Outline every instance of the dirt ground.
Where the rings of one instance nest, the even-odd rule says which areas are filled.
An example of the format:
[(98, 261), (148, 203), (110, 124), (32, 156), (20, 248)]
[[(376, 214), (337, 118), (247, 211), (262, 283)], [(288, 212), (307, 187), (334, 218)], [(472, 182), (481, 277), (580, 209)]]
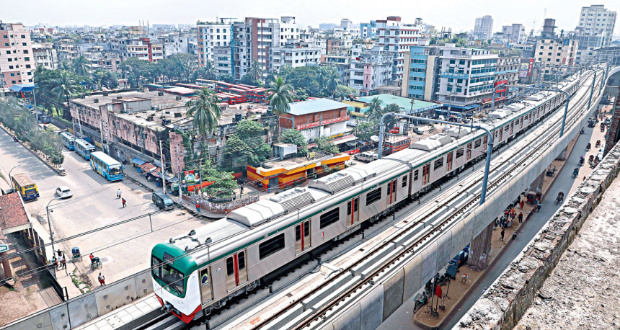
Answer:
[(30, 271), (38, 268), (36, 261), (31, 253), (21, 253), (18, 255), (14, 252), (28, 249), (23, 239), (12, 234), (7, 237), (10, 249), (9, 252), (11, 269), (17, 281), (9, 280), (8, 284), (4, 286), (0, 286), (0, 326), (20, 318), (58, 303), (62, 301), (51, 287), (48, 279), (37, 272), (31, 273)]

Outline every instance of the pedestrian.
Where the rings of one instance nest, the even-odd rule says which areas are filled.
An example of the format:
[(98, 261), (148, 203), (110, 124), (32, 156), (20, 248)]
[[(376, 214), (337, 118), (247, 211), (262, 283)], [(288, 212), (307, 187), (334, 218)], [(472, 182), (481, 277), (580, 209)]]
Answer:
[(196, 204), (196, 210), (199, 214), (200, 212), (200, 205), (198, 201)]
[(512, 219), (514, 220), (515, 216), (516, 216), (516, 212), (515, 212), (514, 208), (511, 208), (510, 214)]
[(586, 180), (586, 176), (584, 176), (583, 178), (584, 182)]
[(522, 200), (521, 199), (519, 203), (520, 205), (520, 209), (523, 209), (524, 205), (524, 201)]
[(500, 234), (501, 235), (500, 240), (503, 241), (504, 241), (505, 230), (503, 228)]
[(66, 258), (64, 254), (62, 256), (61, 263), (61, 267), (64, 269), (66, 269)]
[(125, 208), (126, 206), (126, 201), (123, 197), (122, 199), (122, 208)]
[(105, 284), (105, 277), (100, 273), (99, 272), (98, 280), (100, 284), (100, 286), (106, 285)]
[(523, 214), (521, 211), (519, 215), (518, 214), (518, 219), (519, 223), (522, 223), (523, 219)]
[(540, 211), (541, 207), (541, 205), (540, 201), (538, 201), (537, 206), (537, 211)]
[(240, 195), (242, 195), (244, 190), (244, 186), (242, 184), (240, 187)]
[(58, 259), (57, 261), (56, 256), (53, 256), (52, 261), (53, 265), (54, 263), (54, 268), (57, 269), (58, 267)]
[(120, 187), (117, 191), (117, 199), (120, 199), (121, 197), (121, 192)]
[(58, 249), (57, 252), (59, 259), (62, 255), (62, 253), (60, 249)]

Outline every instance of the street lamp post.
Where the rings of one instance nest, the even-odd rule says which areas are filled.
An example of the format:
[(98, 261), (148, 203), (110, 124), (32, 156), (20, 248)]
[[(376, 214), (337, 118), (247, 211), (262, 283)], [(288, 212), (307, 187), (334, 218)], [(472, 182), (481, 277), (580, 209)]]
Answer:
[(48, 226), (50, 235), (50, 239), (52, 247), (52, 254), (55, 253), (54, 241), (50, 218), (50, 212), (52, 212), (54, 211), (49, 209), (49, 205), (54, 201), (59, 200), (56, 198), (54, 198), (47, 203), (46, 207), (46, 211)]
[(15, 188), (12, 180), (11, 174), (12, 170), (16, 169), (15, 168), (19, 167), (19, 165), (15, 165), (15, 166), (11, 168), (8, 175), (9, 177), (10, 184), (12, 188)]
[(528, 87), (518, 86), (510, 86), (503, 84), (495, 86), (492, 101), (492, 107), (491, 111), (495, 110), (494, 109), (495, 103), (495, 90), (499, 87), (505, 86), (507, 90), (511, 87), (515, 87), (519, 89), (546, 91), (558, 92), (563, 93), (567, 96), (565, 107), (564, 115), (562, 119), (562, 124), (560, 133), (560, 137), (562, 137), (564, 133), (566, 119), (568, 111), (568, 107), (570, 100), (570, 95), (566, 92), (562, 90), (558, 89), (548, 88)]
[(485, 202), (487, 189), (488, 178), (493, 148), (493, 136), (487, 128), (477, 125), (473, 125), (473, 120), (471, 124), (466, 124), (454, 123), (446, 121), (422, 117), (413, 116), (395, 113), (386, 113), (381, 117), (380, 126), (378, 159), (382, 159), (382, 154), (384, 130), (384, 120), (387, 116), (400, 117), (412, 119), (425, 122), (433, 122), (451, 125), (481, 129), (487, 132), (488, 137), (486, 161), (481, 193), (480, 204), (481, 205)]

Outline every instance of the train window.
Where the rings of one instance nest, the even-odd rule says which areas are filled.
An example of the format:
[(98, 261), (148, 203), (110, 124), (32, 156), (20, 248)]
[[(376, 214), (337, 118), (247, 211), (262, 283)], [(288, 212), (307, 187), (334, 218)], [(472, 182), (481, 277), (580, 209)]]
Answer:
[(321, 215), (320, 220), (320, 229), (322, 229), (330, 225), (339, 221), (339, 208), (337, 207)]
[(241, 270), (245, 268), (245, 252), (239, 252), (237, 256), (238, 258), (238, 264), (239, 270)]
[(386, 196), (389, 196), (392, 192), (392, 186), (393, 182), (391, 180), (389, 183), (388, 181), (386, 192)]
[(407, 186), (407, 183), (408, 175), (404, 175), (406, 176), (403, 176), (402, 182), (402, 186), (403, 188)]
[[(359, 208), (359, 198), (357, 198), (355, 199), (354, 208), (354, 212), (357, 212)], [(351, 215), (351, 206), (352, 202), (350, 201), (348, 202), (347, 203), (347, 215)]]
[(234, 266), (233, 257), (230, 257), (226, 259), (226, 270), (227, 276), (230, 276), (234, 274)]
[(504, 130), (506, 131), (510, 130), (509, 129), (508, 125), (506, 125)]
[(474, 148), (477, 148), (481, 146), (481, 139), (477, 139), (474, 143)]
[(260, 244), (259, 245), (259, 259), (264, 259), (269, 256), (285, 248), (285, 243), (284, 232)]
[(301, 238), (301, 226), (296, 226), (295, 234), (296, 236), (296, 241), (299, 241)]
[(414, 173), (414, 182), (417, 181), (418, 181), (418, 170), (415, 170)]
[(443, 165), (443, 157), (440, 158), (436, 160), (435, 159), (434, 166), (434, 170), (436, 170), (442, 167)]
[(375, 202), (381, 199), (381, 188), (378, 188), (368, 193), (366, 197), (366, 206), (370, 205)]
[(458, 148), (456, 152), (456, 158), (459, 158), (463, 156), (464, 152), (464, 148)]
[(162, 261), (158, 258), (153, 256), (152, 259), (152, 272), (153, 276), (157, 278), (161, 278), (162, 276), (161, 272), (162, 268), (162, 264), (161, 266)]

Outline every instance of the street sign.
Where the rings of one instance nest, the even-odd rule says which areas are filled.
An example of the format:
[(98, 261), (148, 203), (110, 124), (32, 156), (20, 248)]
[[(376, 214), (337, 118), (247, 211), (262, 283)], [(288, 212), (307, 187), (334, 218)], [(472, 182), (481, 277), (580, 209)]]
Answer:
[(0, 253), (8, 251), (9, 249), (8, 245), (4, 244), (0, 244)]

